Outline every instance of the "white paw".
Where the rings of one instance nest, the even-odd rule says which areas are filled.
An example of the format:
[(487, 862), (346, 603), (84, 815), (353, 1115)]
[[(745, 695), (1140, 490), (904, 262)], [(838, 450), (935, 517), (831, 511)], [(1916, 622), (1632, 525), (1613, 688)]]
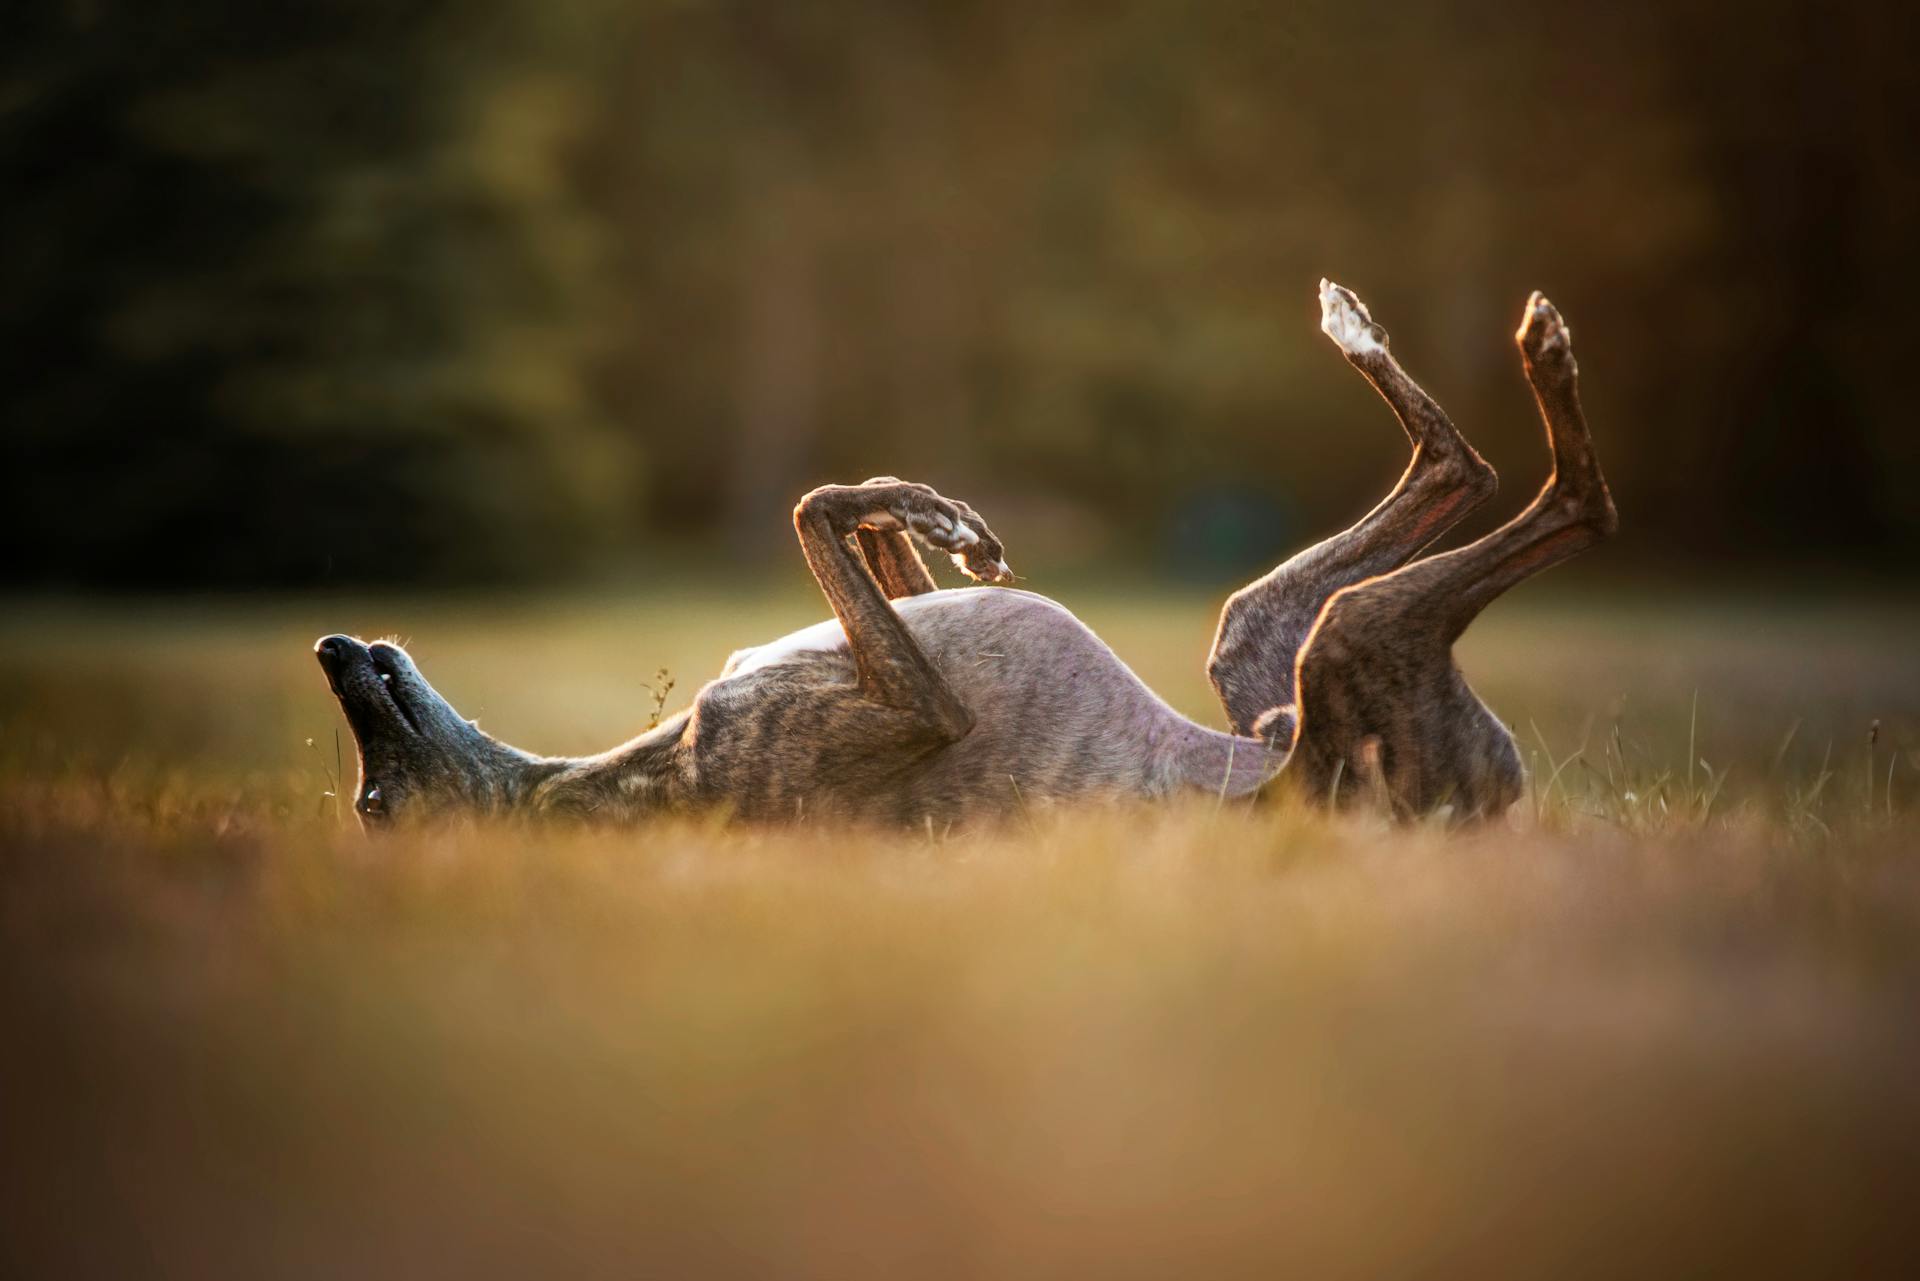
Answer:
[(1387, 336), (1383, 328), (1373, 323), (1365, 307), (1351, 291), (1323, 278), (1320, 283), (1320, 297), (1322, 312), (1321, 328), (1346, 354), (1356, 355), (1385, 351)]

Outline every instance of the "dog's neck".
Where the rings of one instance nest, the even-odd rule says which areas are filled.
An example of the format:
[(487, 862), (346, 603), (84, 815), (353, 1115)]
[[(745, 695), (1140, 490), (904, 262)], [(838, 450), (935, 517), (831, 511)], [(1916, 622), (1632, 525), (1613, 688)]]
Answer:
[(529, 790), (523, 808), (528, 812), (598, 821), (624, 822), (674, 806), (683, 799), (686, 780), (681, 743), (692, 713), (685, 710), (621, 746), (593, 756), (542, 760), (539, 775)]

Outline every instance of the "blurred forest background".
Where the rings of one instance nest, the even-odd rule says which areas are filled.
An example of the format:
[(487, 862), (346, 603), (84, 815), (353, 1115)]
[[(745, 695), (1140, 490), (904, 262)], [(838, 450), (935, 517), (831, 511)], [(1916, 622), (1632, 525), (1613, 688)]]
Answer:
[(1107, 556), (1222, 581), (1365, 510), (1398, 472), (1404, 445), (1384, 410), (1316, 332), (1318, 277), (1350, 283), (1394, 334), (1396, 349), (1504, 474), (1503, 514), (1535, 486), (1546, 462), (1508, 337), (1528, 289), (1544, 287), (1572, 320), (1626, 535), (1612, 563), (1652, 572), (1716, 565), (1900, 572), (1920, 550), (1906, 306), (1920, 275), (1914, 8), (1853, 0), (1693, 0), (1581, 6), (1258, 4), (658, 0), (316, 0), (13, 0), (0, 24), (0, 504), (14, 530), (4, 572), (13, 588), (330, 587), (582, 577), (689, 555), (755, 563), (790, 539), (789, 504), (812, 484), (895, 471), (971, 499), (1007, 534), (1017, 567)]

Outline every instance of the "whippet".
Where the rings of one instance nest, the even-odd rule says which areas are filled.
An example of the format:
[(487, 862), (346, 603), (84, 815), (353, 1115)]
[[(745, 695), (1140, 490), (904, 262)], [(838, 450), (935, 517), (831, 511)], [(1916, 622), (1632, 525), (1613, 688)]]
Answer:
[(1188, 720), (1151, 692), (1107, 646), (1060, 604), (1020, 589), (937, 590), (913, 540), (946, 554), (977, 583), (1010, 581), (1001, 541), (969, 505), (893, 477), (813, 489), (793, 511), (801, 548), (835, 618), (733, 656), (685, 710), (626, 744), (590, 758), (541, 758), (502, 744), (456, 714), (399, 646), (328, 635), (315, 650), (359, 746), (355, 810), (368, 822), (443, 811), (547, 813), (623, 821), (665, 810), (718, 807), (747, 819), (821, 818), (939, 825), (1051, 801), (1200, 791), (1239, 798), (1287, 770), (1317, 799), (1370, 796), (1405, 815), (1447, 806), (1463, 818), (1500, 812), (1522, 794), (1522, 764), (1512, 736), (1466, 684), (1451, 645), (1488, 602), (1513, 585), (1612, 534), (1617, 517), (1579, 404), (1569, 330), (1544, 296), (1532, 295), (1515, 338), (1551, 444), (1553, 473), (1530, 506), (1503, 527), (1459, 549), (1414, 559), (1496, 490), (1496, 475), (1389, 352), (1387, 335), (1348, 289), (1321, 282), (1322, 328), (1393, 409), (1412, 441), (1412, 460), (1395, 488), (1354, 527), (1298, 554), (1227, 600), (1207, 666), (1233, 732), (1219, 732)]

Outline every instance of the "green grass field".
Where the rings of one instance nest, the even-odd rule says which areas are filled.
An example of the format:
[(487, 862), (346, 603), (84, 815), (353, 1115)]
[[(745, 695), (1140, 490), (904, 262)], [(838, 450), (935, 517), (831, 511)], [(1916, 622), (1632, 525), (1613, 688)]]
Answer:
[[(744, 599), (663, 590), (592, 600), (12, 608), (0, 622), (0, 1126), (5, 1130), (0, 1272), (10, 1276), (1562, 1276), (1899, 1273), (1920, 1161), (1920, 613), (1909, 605), (1647, 598), (1502, 604), (1468, 635), (1462, 664), (1533, 758), (1533, 794), (1509, 822), (1467, 832), (1305, 812), (1294, 802), (1030, 811), (999, 829), (947, 834), (745, 829), (682, 820), (627, 832), (468, 828), (363, 839), (331, 790), (337, 717), (308, 649), (322, 631), (398, 632), (453, 704), (511, 742), (547, 753), (601, 749), (647, 724), (661, 667), (676, 706), (734, 649), (822, 615), (804, 592)], [(1178, 707), (1218, 724), (1201, 669), (1217, 600), (1096, 590), (1059, 593)]]

